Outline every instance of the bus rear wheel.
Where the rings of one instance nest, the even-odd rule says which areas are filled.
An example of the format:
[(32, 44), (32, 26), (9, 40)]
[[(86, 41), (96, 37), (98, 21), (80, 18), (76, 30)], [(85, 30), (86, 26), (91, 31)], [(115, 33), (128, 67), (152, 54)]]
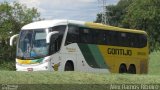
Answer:
[(65, 65), (65, 71), (74, 71), (74, 66), (72, 61), (67, 61)]
[(132, 74), (136, 74), (136, 68), (134, 64), (132, 64), (129, 66), (128, 73)]
[(125, 64), (121, 64), (119, 68), (119, 73), (127, 73), (127, 69)]

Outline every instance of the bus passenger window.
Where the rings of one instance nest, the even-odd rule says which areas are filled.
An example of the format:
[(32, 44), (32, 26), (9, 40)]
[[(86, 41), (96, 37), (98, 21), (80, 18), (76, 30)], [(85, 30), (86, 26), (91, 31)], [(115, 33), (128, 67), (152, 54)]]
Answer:
[(93, 42), (92, 43), (93, 39), (92, 34), (91, 35), (92, 30), (88, 28), (82, 27), (79, 28), (80, 30), (79, 29), (80, 33), (80, 43), (85, 43), (92, 44)]
[(66, 29), (66, 25), (58, 25), (60, 26), (56, 26), (49, 28), (50, 33), (51, 32), (56, 31), (60, 32), (57, 34), (52, 36), (51, 38), (51, 42), (49, 46), (49, 53), (50, 55), (54, 53), (59, 51), (62, 43), (62, 38), (63, 40), (64, 33)]
[(76, 27), (73, 25), (69, 25), (68, 31), (65, 44), (66, 45), (74, 43), (78, 43), (79, 41), (79, 31), (78, 27)]
[(59, 36), (53, 36), (55, 35), (51, 36), (51, 41), (49, 47), (49, 55), (53, 54), (59, 51), (60, 49), (61, 42)]

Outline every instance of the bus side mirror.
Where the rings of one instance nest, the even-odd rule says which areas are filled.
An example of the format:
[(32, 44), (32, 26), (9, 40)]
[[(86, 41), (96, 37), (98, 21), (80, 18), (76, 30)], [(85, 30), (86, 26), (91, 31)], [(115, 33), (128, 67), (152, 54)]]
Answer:
[(51, 36), (55, 34), (56, 34), (60, 33), (58, 31), (54, 31), (49, 33), (48, 33), (46, 37), (46, 43), (50, 43), (51, 39)]
[(16, 34), (10, 37), (10, 46), (13, 46), (13, 43), (14, 39), (18, 37), (19, 35), (20, 34)]

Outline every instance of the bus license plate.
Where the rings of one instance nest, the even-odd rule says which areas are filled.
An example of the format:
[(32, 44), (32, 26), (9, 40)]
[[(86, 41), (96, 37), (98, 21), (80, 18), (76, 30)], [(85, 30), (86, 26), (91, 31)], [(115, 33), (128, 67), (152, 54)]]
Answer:
[(27, 68), (28, 71), (33, 71), (33, 68)]

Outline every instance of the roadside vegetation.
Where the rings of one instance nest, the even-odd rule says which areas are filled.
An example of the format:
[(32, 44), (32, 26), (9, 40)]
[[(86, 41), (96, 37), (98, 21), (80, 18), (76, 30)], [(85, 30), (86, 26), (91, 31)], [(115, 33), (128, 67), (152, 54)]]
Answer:
[[(130, 74), (116, 74), (98, 73), (94, 73), (76, 72), (17, 72), (12, 69), (12, 71), (9, 70), (9, 69), (11, 65), (5, 64), (3, 66), (0, 66), (0, 67), (5, 69), (2, 70), (1, 68), (0, 74), (0, 83), (3, 84), (124, 84), (155, 84), (159, 83), (160, 85), (160, 71), (159, 73), (160, 67), (159, 59), (160, 57), (160, 52), (153, 52), (152, 54), (151, 52), (149, 63), (149, 73), (147, 74), (138, 75), (137, 73), (136, 75)], [(7, 70), (7, 66), (9, 67)], [(14, 64), (13, 62), (12, 64)]]
[[(1, 45), (0, 52), (0, 84), (16, 84), (20, 85), (27, 84), (33, 84), (37, 85), (37, 84), (41, 85), (41, 87), (37, 86), (33, 88), (31, 87), (32, 85), (28, 87), (23, 86), (23, 90), (29, 90), (30, 88), (39, 90), (51, 90), (55, 88), (59, 90), (61, 88), (67, 90), (75, 90), (75, 86), (71, 89), (67, 88), (75, 85), (77, 89), (82, 90), (82, 88), (88, 89), (97, 90), (96, 86), (97, 87), (106, 90), (106, 88), (105, 84), (160, 84), (160, 62), (159, 64), (160, 56), (160, 51), (155, 51), (159, 49), (160, 45), (160, 34), (159, 36), (160, 30), (159, 20), (160, 18), (160, 9), (159, 0), (120, 0), (120, 1), (117, 5), (107, 6), (108, 10), (110, 10), (109, 14), (111, 18), (109, 18), (109, 24), (112, 25), (121, 27), (138, 29), (145, 30), (149, 35), (150, 44), (151, 46), (150, 51), (151, 51), (149, 63), (149, 70), (148, 74), (137, 75), (129, 74), (118, 74), (96, 73), (74, 72), (16, 72), (15, 69), (15, 47), (10, 47), (9, 44), (9, 37), (14, 34), (18, 33), (21, 27), (26, 24), (35, 21), (40, 20), (40, 15), (35, 8), (30, 8), (30, 9), (25, 6), (22, 5), (17, 2), (14, 2), (12, 6), (9, 3), (5, 2), (0, 4), (0, 26), (1, 24), (0, 31), (0, 47)], [(96, 22), (101, 22), (101, 14), (99, 14), (98, 13)], [(50, 84), (51, 86), (46, 86), (44, 85), (46, 84)], [(56, 86), (52, 87), (53, 83)]]

